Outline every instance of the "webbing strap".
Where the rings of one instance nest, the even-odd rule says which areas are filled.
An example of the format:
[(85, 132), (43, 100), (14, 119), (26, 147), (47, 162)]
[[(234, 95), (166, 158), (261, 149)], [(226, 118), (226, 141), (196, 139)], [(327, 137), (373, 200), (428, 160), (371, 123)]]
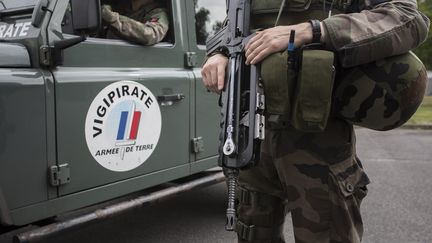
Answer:
[(275, 22), (275, 25), (273, 26), (277, 26), (278, 23), (280, 18), (283, 11), (283, 9), (285, 5), (286, 0), (283, 0), (281, 4), (277, 18)]
[(253, 191), (251, 191), (239, 186), (237, 191), (238, 199), (239, 203), (246, 205), (257, 206), (272, 206), (276, 204), (280, 203), (281, 199), (278, 198), (273, 196)]
[(249, 242), (255, 240), (266, 240), (275, 239), (279, 238), (281, 233), (283, 229), (283, 224), (279, 226), (273, 227), (265, 227), (253, 225), (247, 225), (239, 220), (238, 219), (236, 226), (236, 231), (239, 237), (244, 240), (249, 241)]

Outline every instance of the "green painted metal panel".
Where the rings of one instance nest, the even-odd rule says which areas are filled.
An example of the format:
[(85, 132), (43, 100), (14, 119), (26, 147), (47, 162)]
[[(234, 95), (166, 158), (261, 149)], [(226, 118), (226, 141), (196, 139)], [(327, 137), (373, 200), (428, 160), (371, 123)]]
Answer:
[(30, 61), (30, 57), (27, 50), (23, 45), (15, 43), (0, 43), (0, 51), (1, 55), (0, 62), (0, 67), (25, 67), (30, 68), (31, 66)]
[(60, 214), (65, 212), (92, 205), (108, 200), (153, 186), (189, 175), (189, 165), (183, 165), (181, 166), (129, 179), (124, 181), (112, 183), (107, 185), (86, 190), (76, 193), (43, 202), (11, 211), (11, 216), (15, 225), (21, 225), (41, 219)]
[(46, 120), (44, 79), (41, 72), (35, 70), (25, 69), (0, 69), (0, 178), (0, 182), (6, 203), (10, 209), (14, 209), (47, 200), (46, 175), (47, 164), (46, 161), (47, 156), (46, 151)]
[[(119, 68), (60, 68), (54, 72), (56, 83), (57, 135), (58, 164), (69, 163), (71, 171), (71, 182), (60, 188), (60, 195), (68, 194), (123, 180), (145, 174), (189, 163), (189, 153), (190, 149), (189, 136), (189, 120), (190, 84), (188, 72), (179, 69), (157, 68), (151, 69), (145, 68), (141, 69)], [(126, 172), (114, 172), (103, 167), (95, 161), (87, 146), (85, 135), (85, 121), (90, 105), (100, 91), (111, 83), (123, 80), (129, 80), (139, 82), (149, 89), (156, 96), (167, 94), (184, 94), (184, 99), (169, 106), (160, 106), (162, 117), (162, 129), (157, 147), (149, 159), (136, 169)], [(111, 141), (115, 144), (115, 136)], [(147, 127), (139, 127), (145, 130)]]
[[(45, 95), (46, 103), (46, 133), (47, 141), (46, 145), (47, 157), (46, 159), (47, 163), (46, 167), (48, 172), (48, 168), (57, 164), (56, 135), (55, 102), (55, 95), (54, 78), (52, 77), (52, 73), (46, 70), (41, 70), (45, 78), (45, 87), (46, 93), (45, 91), (46, 97)], [(48, 199), (56, 198), (58, 196), (57, 187), (48, 186), (48, 182), (47, 180), (48, 194)]]
[[(64, 66), (73, 67), (147, 67), (149, 68), (162, 66), (167, 68), (184, 67), (184, 52), (181, 43), (172, 44), (170, 43), (161, 43), (154, 46), (144, 46), (131, 44), (122, 40), (111, 40), (95, 38), (89, 38), (89, 39), (73, 47), (66, 49), (65, 52)], [(73, 36), (65, 36), (69, 38)]]
[(195, 104), (196, 108), (195, 118), (196, 122), (196, 126), (195, 129), (197, 137), (202, 137), (204, 144), (204, 151), (197, 154), (197, 160), (207, 158), (218, 154), (219, 139), (220, 125), (220, 107), (218, 106), (218, 102), (219, 96), (216, 94), (207, 92), (202, 82), (201, 74), (199, 69), (195, 69), (194, 73), (196, 81), (195, 87), (196, 93), (196, 100)]
[(216, 167), (217, 167), (218, 160), (218, 156), (212, 156), (214, 157), (209, 157), (205, 159), (204, 159), (191, 163), (191, 174), (197, 173), (202, 171)]

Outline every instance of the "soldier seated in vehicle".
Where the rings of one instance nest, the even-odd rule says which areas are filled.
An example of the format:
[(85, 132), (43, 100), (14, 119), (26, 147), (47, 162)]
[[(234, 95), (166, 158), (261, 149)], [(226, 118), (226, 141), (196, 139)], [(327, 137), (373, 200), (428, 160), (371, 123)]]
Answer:
[(115, 39), (119, 38), (123, 39), (144, 45), (152, 45), (162, 41), (168, 32), (169, 22), (167, 11), (160, 3), (160, 1), (148, 0), (135, 0), (125, 1), (116, 0), (108, 2), (102, 6), (102, 18), (108, 25), (107, 38)]

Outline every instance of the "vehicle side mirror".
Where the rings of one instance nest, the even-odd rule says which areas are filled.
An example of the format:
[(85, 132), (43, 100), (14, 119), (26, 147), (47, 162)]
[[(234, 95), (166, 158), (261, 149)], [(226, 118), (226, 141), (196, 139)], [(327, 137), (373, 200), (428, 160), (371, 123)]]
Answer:
[(70, 0), (71, 6), (73, 22), (73, 27), (75, 32), (81, 34), (81, 35), (97, 33), (100, 29), (102, 20), (101, 15), (101, 7), (100, 0)]

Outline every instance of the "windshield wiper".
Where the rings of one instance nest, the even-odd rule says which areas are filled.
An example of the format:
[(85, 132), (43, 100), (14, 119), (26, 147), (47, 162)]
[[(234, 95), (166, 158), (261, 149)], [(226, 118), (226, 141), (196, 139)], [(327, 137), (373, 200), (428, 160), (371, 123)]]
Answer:
[[(17, 7), (19, 8), (4, 9), (0, 10), (0, 19), (4, 17), (15, 15), (32, 14), (35, 5), (28, 5), (30, 6)], [(5, 6), (3, 2), (1, 1), (0, 1), (3, 6)]]

